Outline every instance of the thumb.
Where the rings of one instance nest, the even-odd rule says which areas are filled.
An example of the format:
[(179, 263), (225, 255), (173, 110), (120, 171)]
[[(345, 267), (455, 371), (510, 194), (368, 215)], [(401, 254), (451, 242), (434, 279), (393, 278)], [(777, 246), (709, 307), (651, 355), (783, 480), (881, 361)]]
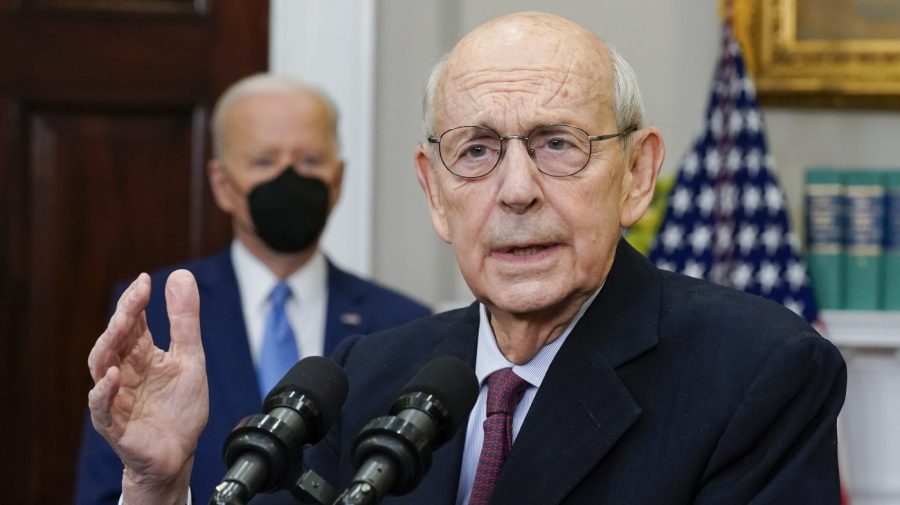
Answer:
[(199, 316), (199, 295), (196, 282), (192, 274), (186, 270), (176, 270), (170, 274), (167, 280), (165, 292), (167, 311), (170, 323), (171, 342), (169, 352), (176, 356), (183, 353), (187, 356), (202, 355), (201, 334)]

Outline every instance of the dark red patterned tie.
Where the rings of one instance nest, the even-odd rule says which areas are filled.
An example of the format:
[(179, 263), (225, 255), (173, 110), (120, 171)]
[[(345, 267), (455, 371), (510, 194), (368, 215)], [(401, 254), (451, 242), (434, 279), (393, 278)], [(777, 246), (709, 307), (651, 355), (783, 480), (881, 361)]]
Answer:
[(515, 374), (510, 367), (493, 372), (488, 378), (488, 396), (486, 410), (486, 419), (483, 424), (484, 432), (484, 439), (468, 505), (488, 505), (498, 476), (512, 445), (512, 424), (513, 414), (522, 394), (528, 386), (527, 382)]

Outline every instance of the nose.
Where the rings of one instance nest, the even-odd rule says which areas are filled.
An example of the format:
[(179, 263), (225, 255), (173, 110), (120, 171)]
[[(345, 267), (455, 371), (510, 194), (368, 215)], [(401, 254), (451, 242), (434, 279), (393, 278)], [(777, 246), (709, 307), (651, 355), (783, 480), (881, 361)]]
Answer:
[(497, 171), (500, 179), (500, 187), (497, 194), (498, 204), (512, 212), (522, 214), (540, 205), (543, 197), (539, 178), (541, 174), (537, 168), (533, 159), (529, 156), (524, 138), (512, 137), (506, 139), (506, 148)]

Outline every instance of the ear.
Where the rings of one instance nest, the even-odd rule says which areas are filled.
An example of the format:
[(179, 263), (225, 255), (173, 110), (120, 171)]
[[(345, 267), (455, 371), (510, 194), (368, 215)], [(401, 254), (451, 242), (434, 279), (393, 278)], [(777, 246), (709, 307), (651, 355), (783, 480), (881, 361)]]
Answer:
[(224, 212), (230, 214), (235, 208), (237, 196), (228, 178), (224, 164), (219, 159), (213, 158), (207, 164), (207, 171), (211, 189), (213, 196), (218, 207)]
[(437, 173), (434, 168), (430, 157), (427, 152), (428, 146), (423, 145), (419, 145), (416, 150), (414, 157), (417, 179), (424, 192), (428, 203), (431, 219), (436, 232), (441, 239), (448, 243), (452, 243), (450, 239), (449, 228), (446, 217), (445, 209), (443, 205)]
[(329, 210), (333, 210), (338, 201), (342, 191), (342, 186), (345, 164), (345, 160), (341, 159), (337, 161), (338, 165), (332, 182), (329, 186), (329, 197), (330, 201), (329, 206)]
[(644, 214), (649, 206), (653, 195), (657, 178), (663, 162), (665, 150), (661, 132), (655, 127), (649, 126), (636, 131), (632, 136), (631, 143), (628, 153), (628, 172), (625, 176), (626, 186), (626, 193), (623, 207), (620, 217), (620, 226), (626, 228), (638, 221)]

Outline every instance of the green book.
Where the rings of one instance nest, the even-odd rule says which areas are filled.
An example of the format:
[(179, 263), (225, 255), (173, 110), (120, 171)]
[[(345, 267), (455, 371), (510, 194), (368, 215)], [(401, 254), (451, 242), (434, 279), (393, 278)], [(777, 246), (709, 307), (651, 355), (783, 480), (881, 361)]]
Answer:
[(843, 256), (842, 252), (843, 234), (843, 189), (840, 170), (825, 168), (810, 168), (805, 175), (805, 225), (807, 240), (806, 259), (813, 291), (819, 307), (825, 309), (842, 309), (843, 277)]
[(882, 173), (868, 170), (852, 170), (844, 173), (846, 215), (844, 241), (845, 260), (844, 267), (844, 308), (852, 310), (877, 310), (881, 308), (881, 300), (883, 276), (883, 258), (882, 251), (884, 240), (885, 210), (885, 190)]
[(883, 307), (887, 310), (900, 311), (900, 171), (893, 171), (885, 174), (885, 179), (887, 207), (887, 221), (885, 241), (884, 272), (884, 288)]

